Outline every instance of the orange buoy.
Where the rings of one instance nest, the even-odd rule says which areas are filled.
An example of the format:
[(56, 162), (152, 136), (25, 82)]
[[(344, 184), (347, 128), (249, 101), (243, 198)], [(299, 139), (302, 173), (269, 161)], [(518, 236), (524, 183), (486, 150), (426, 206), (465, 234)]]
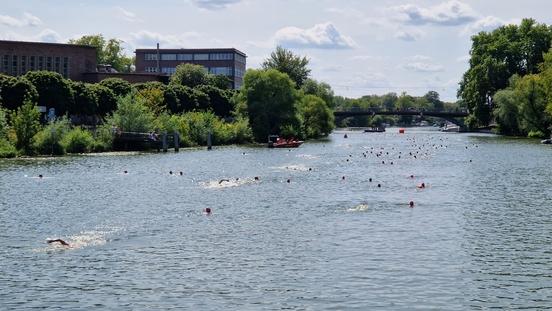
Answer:
[(400, 134), (404, 134), (405, 133), (405, 129), (404, 128), (400, 128), (399, 131)]

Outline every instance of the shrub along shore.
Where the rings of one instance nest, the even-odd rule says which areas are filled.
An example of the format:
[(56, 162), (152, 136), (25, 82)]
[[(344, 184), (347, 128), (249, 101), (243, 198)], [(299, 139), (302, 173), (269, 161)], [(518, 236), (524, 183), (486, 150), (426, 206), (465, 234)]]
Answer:
[[(117, 78), (106, 79), (96, 84), (77, 82), (65, 79), (58, 73), (43, 71), (33, 71), (19, 77), (0, 75), (0, 158), (39, 155), (63, 155), (67, 153), (80, 153), (112, 151), (116, 132), (169, 133), (179, 132), (182, 147), (207, 145), (207, 134), (211, 131), (214, 145), (238, 144), (254, 142), (265, 142), (269, 134), (306, 139), (326, 136), (334, 129), (333, 108), (333, 93), (329, 85), (309, 79), (308, 60), (278, 47), (260, 70), (248, 70), (244, 77), (244, 82), (240, 90), (230, 89), (230, 81), (224, 76), (208, 74), (202, 66), (187, 64), (179, 65), (167, 84), (156, 82), (132, 84)], [(57, 116), (46, 121), (36, 106), (54, 108)]]

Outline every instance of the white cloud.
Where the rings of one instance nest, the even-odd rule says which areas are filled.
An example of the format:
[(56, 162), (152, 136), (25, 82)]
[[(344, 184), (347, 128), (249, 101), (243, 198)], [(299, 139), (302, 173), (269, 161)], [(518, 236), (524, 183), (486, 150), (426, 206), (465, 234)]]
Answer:
[(180, 48), (189, 47), (191, 39), (197, 39), (201, 37), (200, 33), (194, 32), (185, 32), (178, 35), (167, 35), (149, 31), (145, 30), (142, 30), (135, 33), (131, 33), (131, 37), (129, 41), (137, 48), (151, 48), (155, 47), (158, 42), (162, 48)]
[(33, 35), (26, 35), (14, 32), (0, 33), (0, 39), (7, 40), (19, 41), (42, 42), (59, 43), (67, 41), (63, 39), (59, 33), (51, 29), (43, 29), (40, 33)]
[(125, 20), (129, 22), (133, 22), (138, 21), (136, 14), (125, 9), (121, 7), (117, 7), (115, 8), (118, 14), (118, 16)]
[(392, 10), (399, 14), (398, 19), (408, 24), (419, 25), (433, 24), (447, 26), (456, 26), (466, 24), (477, 19), (478, 15), (468, 4), (455, 0), (451, 0), (434, 6), (428, 7), (422, 7), (417, 5), (409, 4), (393, 7)]
[(506, 21), (494, 16), (487, 16), (483, 17), (468, 25), (462, 30), (461, 35), (472, 35), (477, 33), (481, 31), (490, 31), (495, 29), (501, 26), (509, 24), (520, 24), (520, 19), (514, 19)]
[(192, 0), (192, 3), (196, 6), (203, 9), (210, 10), (218, 10), (223, 9), (229, 6), (240, 2), (242, 0)]
[(439, 72), (444, 70), (443, 66), (426, 62), (418, 61), (414, 61), (416, 62), (409, 62), (405, 64), (402, 65), (402, 68), (410, 71), (419, 72)]
[(13, 27), (21, 27), (30, 26), (34, 27), (38, 26), (42, 24), (42, 21), (37, 17), (31, 14), (32, 13), (25, 12), (21, 18), (17, 18), (7, 15), (0, 15), (0, 24)]
[(465, 56), (461, 56), (456, 58), (456, 62), (461, 63), (465, 63), (469, 62), (470, 58), (470, 55), (463, 55)]
[(346, 49), (353, 48), (356, 44), (351, 37), (343, 35), (336, 29), (334, 25), (328, 22), (328, 23), (317, 24), (310, 28), (305, 29), (296, 27), (286, 27), (277, 31), (274, 37), (276, 43), (286, 47), (307, 48), (336, 49)]
[(351, 56), (351, 60), (360, 61), (379, 61), (383, 59), (384, 58), (380, 56), (366, 55), (356, 55), (352, 57)]
[(415, 29), (403, 29), (397, 31), (394, 36), (396, 38), (405, 41), (416, 41), (422, 38), (425, 34), (425, 33), (419, 30)]
[(407, 60), (412, 61), (430, 61), (431, 59), (431, 57), (423, 55), (413, 55), (415, 56), (408, 57)]

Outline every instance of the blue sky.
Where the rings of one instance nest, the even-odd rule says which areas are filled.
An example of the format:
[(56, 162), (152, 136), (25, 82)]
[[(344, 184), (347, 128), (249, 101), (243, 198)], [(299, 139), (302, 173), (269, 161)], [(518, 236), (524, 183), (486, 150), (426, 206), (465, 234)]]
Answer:
[(158, 41), (164, 48), (234, 47), (248, 54), (248, 68), (258, 68), (262, 62), (278, 44), (310, 58), (313, 78), (327, 82), (332, 86), (336, 94), (350, 97), (406, 91), (414, 95), (421, 95), (430, 90), (437, 90), (445, 100), (455, 100), (458, 83), (467, 67), (471, 35), (481, 30), (488, 30), (507, 23), (518, 23), (523, 17), (532, 17), (541, 22), (552, 24), (552, 2), (544, 0), (508, 1), (491, 0), (485, 1), (453, 0), (449, 1), (367, 0), (159, 0), (152, 1), (62, 0), (20, 0), (5, 2), (0, 10), (0, 38), (12, 40), (60, 42), (86, 34), (100, 33), (123, 40), (126, 51), (130, 56), (136, 48), (153, 48)]

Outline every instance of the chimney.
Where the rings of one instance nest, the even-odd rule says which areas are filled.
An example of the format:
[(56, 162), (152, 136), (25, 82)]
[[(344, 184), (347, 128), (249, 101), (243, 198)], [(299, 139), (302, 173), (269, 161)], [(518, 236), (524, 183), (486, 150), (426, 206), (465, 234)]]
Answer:
[(159, 75), (161, 71), (160, 68), (160, 54), (159, 43), (157, 43), (157, 72)]

